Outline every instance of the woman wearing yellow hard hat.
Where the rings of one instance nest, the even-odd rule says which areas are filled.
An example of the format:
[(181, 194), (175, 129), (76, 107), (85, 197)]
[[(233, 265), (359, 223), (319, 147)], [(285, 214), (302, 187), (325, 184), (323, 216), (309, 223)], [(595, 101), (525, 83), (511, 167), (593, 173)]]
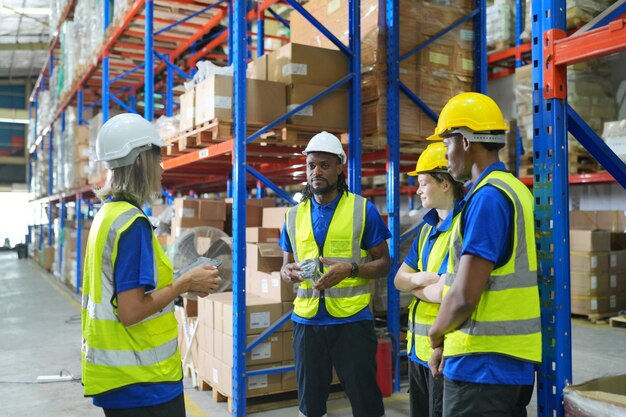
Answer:
[(409, 308), (409, 314), (407, 338), (407, 354), (410, 360), (409, 369), (410, 412), (412, 417), (420, 416), (433, 417), (442, 415), (443, 386), (441, 378), (435, 379), (429, 369), (428, 362), (433, 351), (429, 344), (428, 329), (435, 319), (439, 308), (443, 286), (443, 278), (446, 271), (450, 232), (460, 210), (459, 202), (463, 197), (463, 185), (452, 178), (447, 171), (446, 149), (442, 142), (437, 142), (429, 145), (419, 158), (414, 171), (407, 174), (418, 177), (418, 185), (417, 195), (421, 198), (422, 206), (430, 210), (424, 217), (423, 222), (407, 256), (396, 274), (394, 282), (398, 290), (411, 293), (415, 296)]

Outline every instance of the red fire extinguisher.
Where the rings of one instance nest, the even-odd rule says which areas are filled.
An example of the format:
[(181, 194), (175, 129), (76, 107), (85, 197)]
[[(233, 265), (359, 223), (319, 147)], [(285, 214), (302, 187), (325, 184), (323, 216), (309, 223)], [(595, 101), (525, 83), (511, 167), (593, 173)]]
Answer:
[(392, 367), (392, 345), (391, 340), (388, 335), (378, 336), (378, 342), (376, 355), (377, 373), (376, 375), (377, 383), (382, 393), (383, 397), (388, 397), (392, 395), (392, 374), (393, 376)]

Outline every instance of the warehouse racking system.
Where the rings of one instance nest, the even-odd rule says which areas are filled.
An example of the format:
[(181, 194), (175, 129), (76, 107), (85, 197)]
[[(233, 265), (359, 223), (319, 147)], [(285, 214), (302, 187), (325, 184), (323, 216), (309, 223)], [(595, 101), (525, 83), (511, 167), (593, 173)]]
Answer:
[[(281, 372), (290, 368), (245, 372), (245, 354), (289, 318), (285, 317), (247, 347), (245, 341), (245, 203), (248, 189), (256, 183), (260, 196), (264, 185), (292, 204), (292, 199), (280, 186), (301, 181), (294, 173), (304, 170), (302, 158), (294, 156), (294, 149), (258, 145), (258, 139), (304, 107), (343, 85), (350, 89), (350, 116), (348, 132), (349, 178), (351, 191), (361, 192), (360, 175), (387, 174), (386, 201), (391, 233), (390, 250), (394, 266), (388, 280), (388, 327), (394, 346), (395, 391), (399, 389), (400, 328), (398, 294), (393, 285), (393, 276), (399, 264), (399, 244), (411, 235), (400, 236), (399, 215), (401, 194), (414, 192), (414, 187), (400, 187), (399, 177), (405, 163), (415, 162), (413, 157), (405, 158), (400, 155), (399, 125), (399, 101), (400, 91), (435, 121), (438, 116), (420, 98), (398, 79), (400, 62), (465, 22), (473, 19), (475, 38), (475, 91), (485, 92), (488, 74), (487, 66), (513, 60), (513, 68), (520, 65), (532, 47), (535, 116), (535, 175), (523, 181), (534, 187), (538, 225), (544, 341), (544, 362), (538, 381), (539, 415), (562, 415), (562, 389), (571, 378), (571, 346), (569, 318), (568, 190), (569, 183), (618, 182), (626, 187), (626, 170), (621, 162), (566, 104), (564, 68), (569, 63), (626, 49), (624, 4), (606, 12), (597, 26), (606, 26), (571, 38), (563, 37), (565, 1), (544, 2), (533, 0), (533, 38), (531, 44), (520, 43), (522, 0), (516, 0), (518, 12), (515, 47), (487, 58), (485, 41), (485, 0), (476, 0), (474, 11), (401, 57), (398, 50), (399, 28), (399, 0), (386, 0), (388, 136), (387, 150), (364, 152), (360, 142), (360, 86), (361, 82), (359, 0), (352, 0), (348, 3), (350, 42), (346, 46), (294, 0), (282, 1), (306, 18), (349, 57), (349, 73), (329, 88), (272, 123), (250, 133), (246, 126), (246, 62), (254, 48), (250, 27), (252, 21), (257, 20), (256, 54), (262, 56), (265, 13), (287, 25), (271, 8), (278, 0), (267, 0), (261, 3), (223, 0), (209, 5), (180, 0), (173, 3), (192, 6), (186, 15), (176, 20), (154, 17), (154, 6), (162, 0), (135, 0), (119, 22), (105, 21), (105, 41), (96, 59), (88, 66), (56, 110), (54, 118), (61, 120), (61, 129), (65, 129), (65, 110), (71, 103), (77, 106), (79, 123), (84, 123), (82, 113), (87, 107), (100, 106), (106, 121), (110, 104), (115, 103), (129, 112), (139, 110), (138, 92), (143, 92), (143, 115), (149, 120), (153, 120), (155, 90), (162, 92), (164, 113), (171, 116), (174, 108), (174, 84), (190, 78), (195, 62), (205, 57), (230, 62), (234, 68), (234, 120), (233, 139), (164, 160), (165, 180), (181, 188), (208, 184), (211, 191), (227, 185), (233, 200), (233, 284), (235, 320), (233, 337), (236, 360), (233, 367), (233, 415), (245, 415), (245, 377), (268, 372)], [(90, 187), (82, 187), (55, 195), (50, 174), (47, 197), (38, 200), (48, 211), (47, 240), (52, 243), (52, 218), (58, 216), (63, 227), (69, 202), (75, 202), (78, 252), (80, 247), (82, 217), (92, 195)], [(571, 130), (610, 174), (567, 175), (567, 124)], [(42, 71), (31, 97), (30, 113), (35, 127), (38, 92), (45, 90), (60, 43), (57, 36), (51, 40), (48, 63)], [(38, 135), (30, 153), (32, 159), (47, 151), (51, 173), (53, 148), (51, 124), (35, 130)], [(209, 43), (194, 52), (193, 45), (227, 17), (230, 26), (212, 37)], [(228, 57), (212, 54), (213, 48), (225, 42), (229, 45)], [(166, 32), (178, 26), (187, 28), (192, 35), (181, 36)], [(71, 16), (77, 1), (70, 0), (60, 23)], [(80, 289), (81, 266), (78, 254), (76, 292)], [(493, 78), (512, 74), (510, 68), (488, 76)], [(129, 65), (115, 59), (118, 54), (135, 62)], [(110, 2), (103, 1), (104, 15), (109, 16)], [(205, 18), (204, 24), (191, 23), (194, 18)], [(40, 224), (38, 233), (44, 236), (44, 225)], [(162, 26), (155, 31), (154, 21)], [(178, 59), (191, 50), (184, 60)]]

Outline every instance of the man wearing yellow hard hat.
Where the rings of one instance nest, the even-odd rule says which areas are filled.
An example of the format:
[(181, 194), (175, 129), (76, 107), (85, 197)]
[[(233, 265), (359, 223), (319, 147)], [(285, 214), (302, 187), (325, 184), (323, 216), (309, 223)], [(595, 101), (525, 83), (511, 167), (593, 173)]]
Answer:
[(541, 327), (534, 228), (533, 197), (527, 187), (506, 170), (497, 153), (503, 147), (508, 127), (497, 104), (490, 97), (477, 93), (463, 93), (452, 98), (442, 110), (434, 135), (427, 139), (441, 141), (445, 145), (449, 172), (456, 181), (472, 181), (459, 221), (453, 227), (442, 302), (436, 319), (429, 332), (430, 342), (434, 350), (429, 364), (432, 371), (444, 370), (444, 396), (443, 415), (449, 417), (485, 415), (525, 415), (525, 404), (518, 403), (522, 396), (534, 382), (534, 365), (541, 362)]
[(418, 176), (418, 192), (423, 208), (431, 209), (425, 216), (409, 252), (395, 276), (394, 283), (398, 290), (411, 293), (414, 297), (409, 307), (407, 339), (407, 355), (409, 359), (409, 377), (410, 417), (442, 417), (443, 384), (440, 378), (435, 379), (427, 366), (433, 351), (429, 342), (428, 331), (437, 316), (447, 265), (447, 259), (451, 232), (461, 210), (460, 200), (464, 197), (463, 184), (454, 180), (447, 171), (446, 149), (442, 142), (436, 142), (429, 145), (420, 156), (417, 162), (415, 171), (409, 172), (408, 176)]

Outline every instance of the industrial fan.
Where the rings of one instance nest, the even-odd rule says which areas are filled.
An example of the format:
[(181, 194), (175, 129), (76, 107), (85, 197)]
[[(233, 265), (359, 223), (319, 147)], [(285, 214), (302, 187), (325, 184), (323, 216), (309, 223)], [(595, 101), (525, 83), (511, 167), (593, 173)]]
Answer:
[[(179, 236), (167, 250), (167, 254), (173, 265), (175, 273), (185, 271), (194, 265), (199, 258), (209, 258), (208, 264), (219, 264), (220, 277), (222, 278), (222, 285), (214, 292), (221, 292), (230, 290), (232, 286), (232, 239), (227, 234), (220, 230), (212, 227), (205, 226), (201, 226), (186, 230)], [(190, 293), (189, 298), (194, 297)]]

